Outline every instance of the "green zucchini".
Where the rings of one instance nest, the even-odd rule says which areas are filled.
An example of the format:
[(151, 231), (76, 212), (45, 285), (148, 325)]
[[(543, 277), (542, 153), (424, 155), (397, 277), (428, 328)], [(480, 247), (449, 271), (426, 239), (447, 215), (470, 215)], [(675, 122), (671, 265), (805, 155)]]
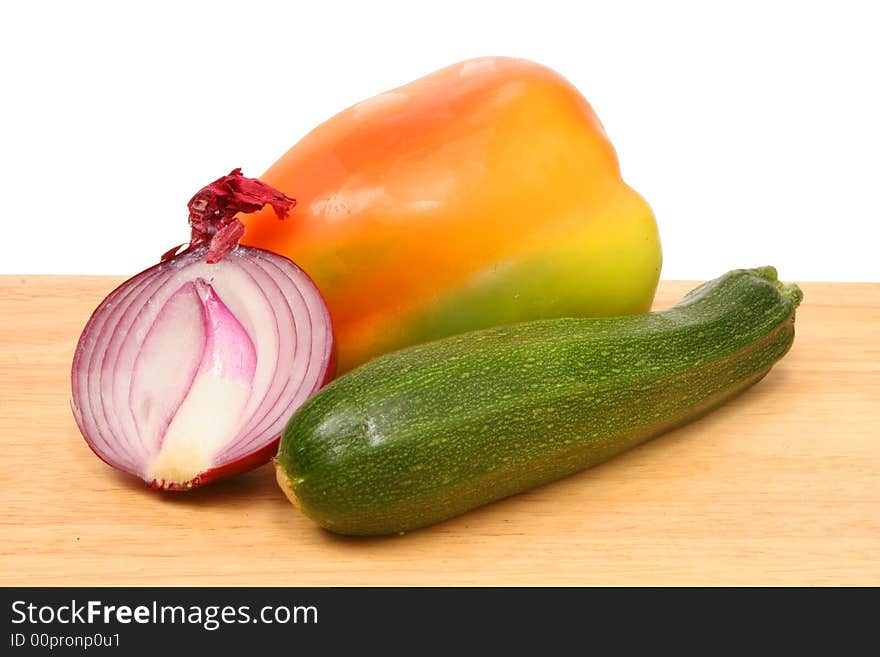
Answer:
[(650, 438), (695, 419), (760, 380), (789, 349), (794, 337), (795, 310), (803, 295), (796, 285), (782, 285), (772, 267), (732, 271), (695, 289), (672, 309), (636, 316), (538, 321), (467, 333), (399, 351), (369, 362), (328, 385), (295, 413), (282, 436), (276, 463), (279, 484), (293, 503), (321, 526), (341, 534), (374, 535), (401, 532), (432, 524), (602, 462)]

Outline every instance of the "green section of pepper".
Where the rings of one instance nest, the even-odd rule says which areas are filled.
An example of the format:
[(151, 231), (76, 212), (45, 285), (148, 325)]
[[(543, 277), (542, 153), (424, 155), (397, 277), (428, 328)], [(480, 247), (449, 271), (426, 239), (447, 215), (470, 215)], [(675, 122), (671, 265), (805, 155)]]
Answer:
[(400, 307), (397, 321), (369, 343), (369, 350), (384, 353), (465, 332), (533, 320), (567, 317), (609, 317), (649, 312), (661, 268), (659, 240), (651, 212), (645, 204), (631, 202), (631, 193), (626, 198), (608, 202), (609, 216), (594, 217), (592, 221), (616, 220), (617, 230), (597, 236), (589, 221), (573, 220), (558, 233), (551, 233), (546, 243), (538, 242), (529, 250), (490, 265), (454, 285), (408, 308)]

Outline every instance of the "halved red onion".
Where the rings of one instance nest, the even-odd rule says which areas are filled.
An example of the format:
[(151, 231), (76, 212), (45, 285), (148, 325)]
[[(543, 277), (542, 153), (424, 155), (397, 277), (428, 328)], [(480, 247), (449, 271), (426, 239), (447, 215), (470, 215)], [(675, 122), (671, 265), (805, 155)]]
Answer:
[(333, 376), (333, 339), (330, 315), (316, 286), (300, 268), (283, 256), (236, 244), (243, 231), (234, 215), (272, 202), (281, 218), (293, 202), (262, 183), (242, 177), (238, 170), (203, 189), (190, 203), (193, 238), (187, 251), (167, 258), (122, 284), (99, 305), (86, 325), (76, 349), (72, 369), (72, 408), (77, 423), (90, 448), (108, 465), (141, 478), (154, 487), (182, 491), (262, 465), (275, 454), (280, 434), (291, 414)]

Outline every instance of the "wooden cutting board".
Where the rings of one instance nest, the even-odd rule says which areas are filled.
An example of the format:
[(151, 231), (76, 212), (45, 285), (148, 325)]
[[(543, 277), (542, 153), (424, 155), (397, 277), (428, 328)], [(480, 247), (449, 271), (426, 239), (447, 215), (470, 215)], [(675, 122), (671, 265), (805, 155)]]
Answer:
[[(106, 277), (0, 276), (0, 483), (3, 499), (0, 533), (0, 585), (449, 585), (850, 584), (880, 584), (880, 284), (802, 284), (806, 299), (798, 313), (796, 342), (791, 352), (762, 382), (711, 415), (591, 470), (421, 531), (382, 539), (340, 538), (321, 530), (296, 511), (284, 498), (269, 467), (187, 494), (159, 493), (109, 469), (88, 450), (69, 411), (69, 368), (75, 343), (91, 310), (120, 280)], [(662, 282), (655, 306), (669, 306), (694, 285), (687, 282)]]

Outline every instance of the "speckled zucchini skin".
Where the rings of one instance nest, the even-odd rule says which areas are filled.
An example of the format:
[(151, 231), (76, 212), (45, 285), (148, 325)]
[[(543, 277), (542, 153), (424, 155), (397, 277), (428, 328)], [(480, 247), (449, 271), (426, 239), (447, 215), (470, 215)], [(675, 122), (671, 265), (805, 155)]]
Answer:
[(276, 463), (279, 483), (296, 506), (321, 526), (341, 534), (372, 535), (396, 533), (428, 525), (597, 464), (666, 431), (695, 419), (758, 381), (790, 349), (794, 336), (795, 310), (803, 295), (797, 286), (779, 284), (773, 267), (732, 271), (691, 291), (676, 307), (657, 313), (604, 319), (559, 319), (533, 322), (468, 333), (389, 354), (356, 369), (324, 388), (293, 416), (282, 437)]

